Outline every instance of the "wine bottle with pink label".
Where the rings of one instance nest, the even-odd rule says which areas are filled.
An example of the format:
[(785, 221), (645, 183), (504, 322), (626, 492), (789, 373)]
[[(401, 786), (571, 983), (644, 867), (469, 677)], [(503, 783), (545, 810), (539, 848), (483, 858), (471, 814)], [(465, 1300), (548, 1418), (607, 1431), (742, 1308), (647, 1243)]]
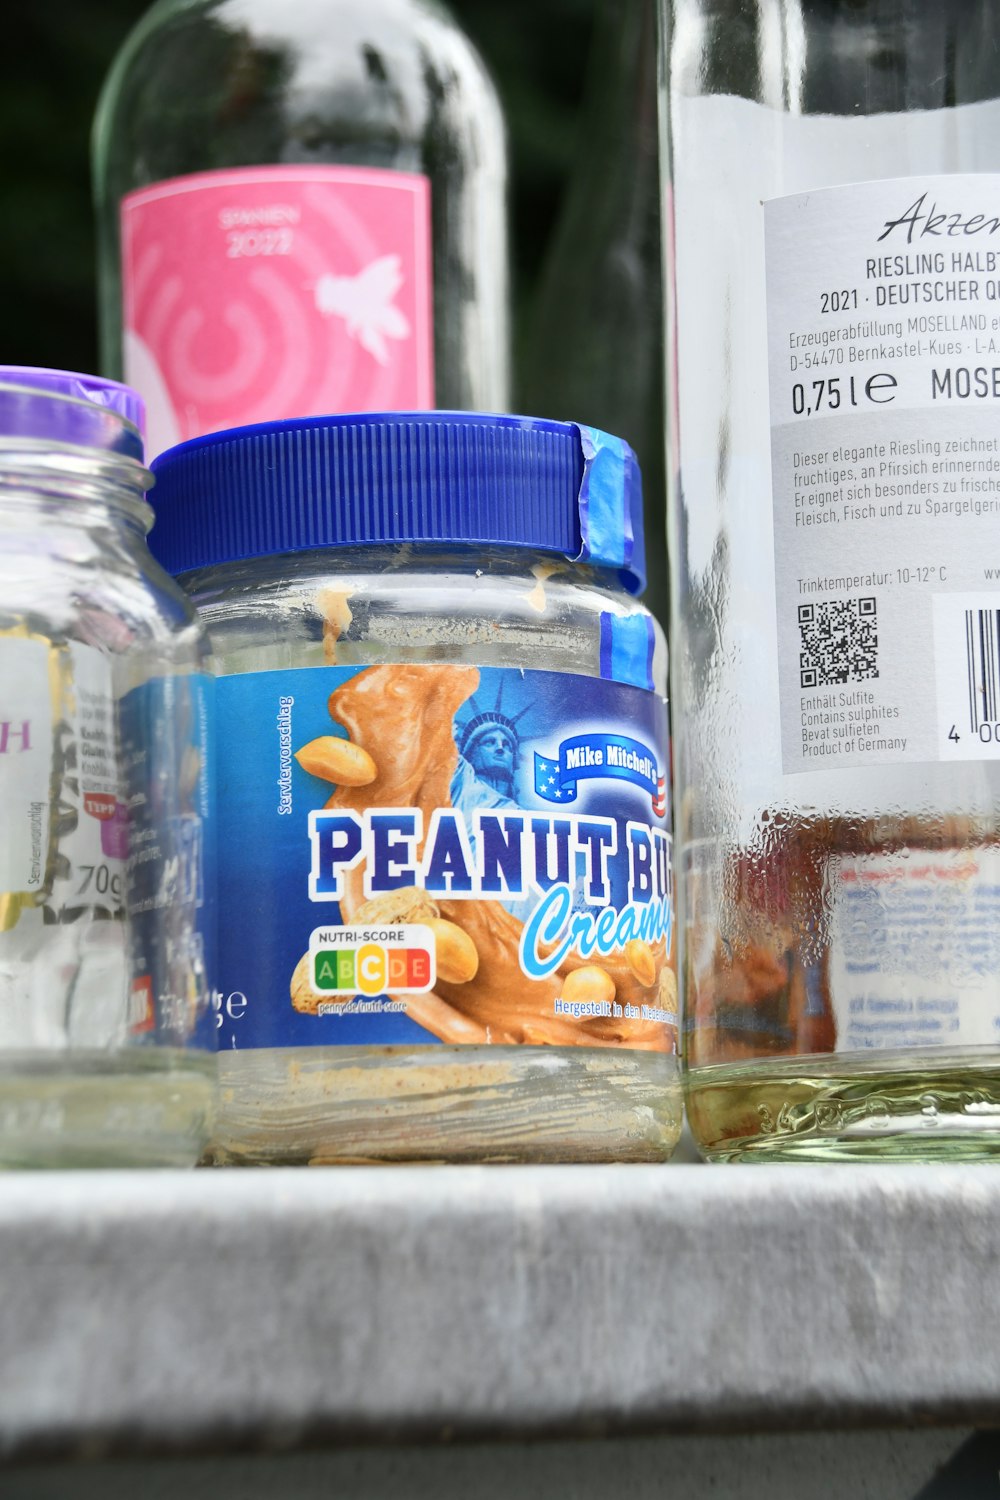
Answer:
[(160, 0), (128, 36), (107, 79), (95, 124), (94, 165), (99, 238), (102, 353), (105, 368), (139, 388), (147, 403), (151, 453), (218, 429), (287, 417), (350, 411), (449, 408), (505, 409), (508, 401), (509, 323), (504, 125), (494, 87), (475, 49), (440, 5), (415, 0)]

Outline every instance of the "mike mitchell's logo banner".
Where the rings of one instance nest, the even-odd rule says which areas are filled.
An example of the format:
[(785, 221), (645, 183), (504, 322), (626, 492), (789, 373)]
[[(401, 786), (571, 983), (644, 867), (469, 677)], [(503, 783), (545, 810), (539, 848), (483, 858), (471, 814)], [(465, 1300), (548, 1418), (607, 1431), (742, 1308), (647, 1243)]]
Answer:
[(624, 735), (603, 733), (576, 736), (562, 741), (554, 759), (535, 753), (534, 785), (536, 794), (547, 802), (568, 804), (576, 800), (579, 781), (593, 779), (620, 779), (642, 788), (650, 794), (654, 815), (663, 817), (666, 809), (666, 783), (655, 757), (643, 743)]

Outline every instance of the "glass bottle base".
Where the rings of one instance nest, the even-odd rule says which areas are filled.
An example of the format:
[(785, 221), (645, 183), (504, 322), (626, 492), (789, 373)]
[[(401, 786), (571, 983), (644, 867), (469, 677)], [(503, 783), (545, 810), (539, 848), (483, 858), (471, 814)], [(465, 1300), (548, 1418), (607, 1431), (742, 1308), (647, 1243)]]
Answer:
[(921, 1054), (830, 1054), (692, 1068), (686, 1083), (688, 1117), (695, 1140), (707, 1160), (720, 1162), (869, 1160), (896, 1161), (976, 1161), (1000, 1156), (1000, 1052), (943, 1050)]
[(192, 1167), (197, 1163), (210, 1132), (216, 1080), (215, 1055), (170, 1048), (134, 1048), (112, 1053), (102, 1051), (42, 1052), (0, 1052), (0, 1168), (27, 1169), (113, 1167)]
[(659, 1162), (669, 1158), (680, 1136), (683, 1100), (676, 1057), (606, 1048), (467, 1047), (252, 1049), (220, 1054), (220, 1098), (212, 1158), (219, 1164), (494, 1162)]

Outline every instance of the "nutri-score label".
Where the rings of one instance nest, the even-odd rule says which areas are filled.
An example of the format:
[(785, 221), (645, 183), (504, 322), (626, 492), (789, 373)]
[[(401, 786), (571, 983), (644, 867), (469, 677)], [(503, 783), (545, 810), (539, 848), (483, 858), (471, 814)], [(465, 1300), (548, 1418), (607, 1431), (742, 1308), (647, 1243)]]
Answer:
[(219, 737), (220, 1046), (228, 1048), (328, 1045), (510, 1044), (607, 1046), (674, 1051), (676, 1034), (676, 995), (665, 700), (649, 690), (569, 674), (428, 664), (314, 668), (233, 675), (217, 681), (219, 724), (240, 727)]
[(121, 205), (124, 379), (142, 394), (147, 406), (149, 455), (209, 431), (283, 418), (352, 411), (426, 409), (434, 405), (429, 181), (422, 174), (340, 166), (279, 166), (210, 171), (170, 180), (127, 194)]
[(903, 762), (1000, 758), (1000, 294), (1000, 175), (970, 174), (868, 182), (771, 200), (764, 207), (776, 595), (783, 767), (786, 773)]

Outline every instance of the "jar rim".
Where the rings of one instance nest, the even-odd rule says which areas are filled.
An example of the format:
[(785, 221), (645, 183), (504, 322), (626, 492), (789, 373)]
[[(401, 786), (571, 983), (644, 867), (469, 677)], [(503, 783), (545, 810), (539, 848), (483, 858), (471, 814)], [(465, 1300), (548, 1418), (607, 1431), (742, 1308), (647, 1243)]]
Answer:
[(83, 507), (96, 504), (121, 512), (146, 535), (153, 525), (154, 515), (144, 492), (153, 484), (152, 475), (134, 458), (125, 454), (39, 438), (15, 437), (0, 433), (0, 507), (18, 493), (33, 500), (71, 506), (76, 503)]

